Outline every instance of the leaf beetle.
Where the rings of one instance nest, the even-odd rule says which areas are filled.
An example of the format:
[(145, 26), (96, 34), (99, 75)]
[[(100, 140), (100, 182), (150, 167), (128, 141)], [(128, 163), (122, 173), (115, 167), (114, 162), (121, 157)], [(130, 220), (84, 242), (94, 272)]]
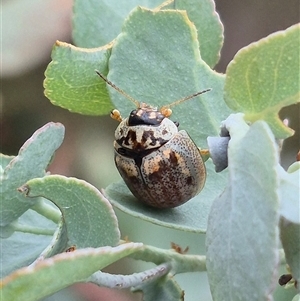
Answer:
[(171, 208), (179, 206), (188, 201), (199, 193), (203, 188), (206, 178), (206, 171), (204, 162), (199, 149), (185, 130), (178, 130), (178, 124), (172, 121), (168, 118), (172, 113), (170, 107), (212, 90), (208, 89), (183, 98), (176, 101), (159, 109), (144, 103), (137, 101), (114, 84), (98, 71), (95, 72), (108, 84), (131, 101), (136, 105), (136, 109), (132, 111), (128, 117), (123, 119), (119, 111), (114, 109), (111, 113), (111, 117), (119, 121), (120, 123), (115, 132), (114, 150), (115, 152), (115, 164), (121, 176), (132, 193), (137, 199), (150, 206), (157, 208)]

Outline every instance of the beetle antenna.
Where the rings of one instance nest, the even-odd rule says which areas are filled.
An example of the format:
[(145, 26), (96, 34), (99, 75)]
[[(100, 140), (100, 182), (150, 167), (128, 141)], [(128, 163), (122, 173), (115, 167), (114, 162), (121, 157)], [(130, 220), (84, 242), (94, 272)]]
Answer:
[(164, 106), (160, 108), (160, 112), (166, 117), (168, 117), (172, 114), (172, 110), (169, 108), (171, 107), (179, 104), (197, 96), (203, 94), (212, 90), (211, 88), (204, 90), (185, 97), (175, 101), (175, 102), (172, 103)]
[(101, 78), (109, 85), (125, 97), (135, 104), (137, 108), (140, 106), (140, 103), (135, 99), (129, 95), (120, 88), (115, 85), (115, 84), (110, 81), (102, 74), (97, 70), (95, 70), (96, 72), (100, 77)]
[(210, 88), (205, 90), (204, 90), (182, 98), (176, 101), (173, 102), (173, 103), (163, 106), (169, 108), (173, 106), (177, 105), (190, 99), (205, 93), (211, 91), (212, 89)]

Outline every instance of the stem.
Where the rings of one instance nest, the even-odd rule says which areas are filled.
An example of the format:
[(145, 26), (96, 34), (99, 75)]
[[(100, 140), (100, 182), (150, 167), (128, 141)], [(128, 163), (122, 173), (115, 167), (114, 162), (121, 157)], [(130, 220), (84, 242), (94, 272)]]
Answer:
[(44, 200), (40, 199), (31, 209), (35, 211), (41, 215), (52, 221), (57, 224), (60, 222), (61, 218), (61, 215), (60, 210), (45, 202)]
[(19, 223), (15, 223), (13, 226), (14, 230), (19, 232), (28, 233), (39, 235), (45, 235), (52, 236), (54, 233), (54, 231), (50, 229), (41, 228)]
[[(191, 255), (181, 254), (173, 250), (166, 250), (151, 246), (143, 245), (145, 246), (128, 256), (136, 260), (140, 260), (153, 263), (158, 264), (169, 262), (172, 267), (170, 271), (174, 275), (176, 274), (190, 272), (201, 272), (206, 271), (206, 256), (200, 255)], [(285, 254), (283, 249), (279, 249), (279, 258), (280, 264), (286, 263)], [(126, 243), (125, 241), (121, 241), (121, 243)]]
[(120, 289), (129, 288), (149, 282), (154, 280), (160, 278), (165, 275), (169, 272), (171, 268), (170, 264), (165, 263), (160, 265), (159, 265), (154, 268), (138, 273), (134, 273), (130, 275), (115, 275), (107, 273), (99, 272), (101, 271), (95, 273), (88, 278), (86, 282), (91, 282), (99, 286), (102, 286), (110, 288), (115, 288)]
[(206, 256), (200, 255), (189, 255), (177, 253), (175, 250), (166, 250), (151, 246), (145, 245), (143, 248), (130, 255), (130, 257), (137, 260), (141, 260), (154, 263), (159, 265), (160, 264), (168, 262), (171, 262), (172, 267), (171, 271), (173, 275), (174, 274), (189, 272), (201, 272), (206, 271)]

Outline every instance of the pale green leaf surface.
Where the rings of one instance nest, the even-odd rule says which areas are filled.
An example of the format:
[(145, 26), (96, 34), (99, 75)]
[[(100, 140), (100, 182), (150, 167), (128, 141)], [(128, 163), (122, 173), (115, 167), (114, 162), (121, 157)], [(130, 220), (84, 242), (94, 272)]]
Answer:
[(7, 225), (15, 220), (36, 203), (36, 199), (27, 199), (17, 191), (19, 187), (32, 178), (41, 177), (45, 176), (45, 171), (54, 153), (62, 143), (64, 136), (64, 128), (62, 124), (50, 122), (35, 132), (30, 139), (27, 140), (21, 148), (18, 155), (7, 165), (4, 171), (0, 185), (1, 197), (0, 209), (1, 213), (1, 226)]
[(282, 218), (280, 223), (281, 237), (282, 244), (285, 252), (287, 262), (291, 270), (294, 279), (300, 284), (300, 206), (299, 202), (300, 188), (300, 162), (296, 162), (288, 168), (288, 173), (281, 169), (281, 185), (280, 189), (281, 203), (280, 213), (285, 218)]
[(3, 170), (15, 156), (11, 156), (5, 155), (0, 153), (0, 165), (2, 169), (2, 172)]
[(5, 226), (3, 226), (1, 227), (0, 238), (7, 238), (11, 236), (15, 231), (16, 228), (18, 224), (18, 221), (16, 220), (14, 221), (9, 224)]
[(281, 166), (279, 166), (280, 182), (280, 188), (279, 192), (280, 196), (280, 214), (287, 220), (294, 223), (300, 224), (300, 162), (295, 162), (289, 169), (287, 173)]
[[(186, 129), (198, 146), (205, 147), (207, 136), (216, 136), (219, 132), (220, 122), (226, 118), (230, 112), (223, 100), (223, 87), (225, 77), (211, 70), (205, 62), (200, 57), (196, 28), (189, 20), (185, 12), (181, 11), (152, 11), (140, 8), (136, 8), (125, 21), (122, 32), (115, 41), (109, 62), (109, 71), (108, 78), (127, 93), (140, 102), (145, 102), (151, 105), (160, 107), (197, 92), (212, 87), (212, 91), (178, 105), (172, 108), (173, 112), (171, 119), (179, 122), (181, 129)], [(125, 118), (136, 106), (113, 89), (109, 88), (112, 101)]]
[(45, 249), (38, 255), (40, 256), (36, 258), (35, 262), (40, 260), (43, 259), (48, 258), (65, 251), (70, 247), (74, 247), (69, 244), (69, 238), (67, 230), (67, 225), (62, 220), (58, 225), (58, 226), (55, 232), (52, 237), (52, 239)]
[(173, 277), (167, 276), (147, 284), (134, 288), (134, 291), (142, 291), (143, 293), (143, 301), (179, 301), (183, 300), (184, 292), (179, 286)]
[(299, 54), (300, 36), (300, 25), (297, 24), (284, 31), (280, 31), (273, 34), (240, 50), (228, 66), (226, 74), (225, 93), (225, 98), (226, 102), (230, 108), (238, 112), (244, 112), (246, 120), (253, 122), (257, 120), (265, 120), (269, 125), (277, 138), (286, 138), (292, 135), (293, 131), (282, 123), (278, 116), (279, 110), (283, 107), (299, 102), (300, 98), (300, 58)]
[(226, 128), (231, 138), (230, 142), (230, 146), (233, 148), (238, 148), (240, 141), (245, 135), (248, 131), (249, 130), (249, 126), (244, 120), (244, 114), (240, 113), (236, 113), (238, 114), (233, 114), (229, 115), (227, 119), (222, 122), (222, 128)]
[[(253, 124), (245, 135), (238, 136), (232, 135), (229, 145), (228, 156), (229, 162), (228, 166), (229, 172), (228, 186), (222, 195), (215, 200), (212, 206), (208, 221), (206, 245), (207, 251), (207, 268), (211, 291), (214, 301), (225, 300), (261, 301), (269, 298), (276, 280), (275, 273), (279, 261), (278, 248), (279, 197), (277, 192), (279, 184), (279, 180), (277, 176), (278, 152), (274, 137), (266, 123), (260, 121)], [(240, 125), (237, 121), (235, 132)]]
[(94, 247), (107, 246), (107, 245), (114, 246), (119, 243), (120, 235), (116, 216), (109, 201), (93, 186), (85, 181), (74, 178), (69, 178), (57, 175), (53, 175), (38, 179), (34, 179), (26, 183), (26, 187), (28, 190), (28, 196), (33, 197), (42, 196), (51, 201), (62, 211), (63, 221), (66, 226), (69, 246), (74, 246), (77, 248)]
[(170, 209), (157, 209), (146, 206), (135, 198), (131, 193), (123, 181), (109, 185), (105, 190), (105, 194), (114, 207), (126, 213), (152, 223), (163, 226), (179, 230), (202, 233), (206, 232), (208, 216), (212, 202), (215, 198), (221, 194), (225, 186), (227, 173), (226, 171), (216, 174), (211, 160), (206, 162), (207, 174), (207, 180), (204, 189), (195, 197), (186, 203), (178, 207)]
[(33, 301), (38, 300), (76, 282), (83, 282), (93, 273), (124, 257), (129, 255), (143, 246), (139, 243), (129, 243), (114, 247), (104, 247), (95, 249), (90, 248), (79, 250), (72, 252), (59, 254), (51, 258), (43, 260), (33, 266), (23, 268), (3, 279), (1, 287), (0, 294), (5, 301)]
[(194, 24), (197, 30), (198, 38), (200, 45), (200, 51), (202, 59), (211, 67), (214, 67), (219, 60), (221, 48), (223, 44), (223, 27), (221, 22), (219, 16), (215, 10), (215, 3), (211, 0), (175, 0), (162, 7), (161, 9), (169, 9), (186, 10), (189, 18)]
[(120, 33), (123, 22), (130, 11), (137, 5), (154, 8), (164, 1), (160, 0), (128, 0), (124, 1), (114, 0), (104, 0), (100, 1), (96, 0), (76, 0), (74, 3), (73, 32), (73, 38), (76, 45), (87, 48), (98, 47), (106, 44), (110, 42)]
[[(300, 280), (300, 224), (292, 223), (285, 219), (283, 217), (280, 222), (280, 234), (282, 245), (285, 251), (286, 261), (290, 268), (293, 277), (299, 284)], [(294, 209), (299, 212), (299, 207)], [(298, 292), (300, 292), (300, 289), (298, 285)]]
[(71, 287), (59, 291), (43, 299), (42, 301), (83, 301), (81, 296), (77, 294), (76, 293), (72, 287)]
[(112, 108), (112, 106), (104, 83), (96, 73), (95, 70), (98, 70), (103, 73), (107, 73), (107, 66), (110, 53), (110, 45), (100, 48), (88, 49), (78, 48), (70, 44), (59, 42), (57, 40), (52, 52), (52, 62), (49, 64), (45, 73), (46, 78), (44, 82), (45, 94), (53, 104), (69, 110), (69, 111), (88, 115), (99, 115), (108, 114)]
[(299, 163), (300, 161), (297, 161), (295, 162), (291, 165), (289, 167), (287, 171), (289, 173), (294, 173), (296, 171), (298, 172), (300, 168), (300, 163)]
[(297, 296), (296, 294), (292, 300), (293, 301), (300, 301), (300, 294), (297, 294)]
[[(17, 269), (32, 263), (47, 246), (50, 242), (52, 237), (50, 233), (43, 235), (37, 235), (33, 233), (15, 231), (10, 237), (0, 240), (1, 247), (0, 262), (0, 279)], [(56, 224), (42, 216), (31, 210), (28, 210), (18, 219), (19, 227), (26, 228), (23, 226), (30, 226), (42, 229), (46, 232), (55, 232)]]

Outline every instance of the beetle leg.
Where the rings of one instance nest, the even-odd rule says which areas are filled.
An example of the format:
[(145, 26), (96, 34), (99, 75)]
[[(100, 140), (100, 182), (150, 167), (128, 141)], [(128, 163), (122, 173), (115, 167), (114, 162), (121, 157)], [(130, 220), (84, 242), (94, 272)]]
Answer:
[(208, 149), (201, 149), (198, 147), (200, 153), (204, 162), (206, 162), (210, 157), (210, 153)]

